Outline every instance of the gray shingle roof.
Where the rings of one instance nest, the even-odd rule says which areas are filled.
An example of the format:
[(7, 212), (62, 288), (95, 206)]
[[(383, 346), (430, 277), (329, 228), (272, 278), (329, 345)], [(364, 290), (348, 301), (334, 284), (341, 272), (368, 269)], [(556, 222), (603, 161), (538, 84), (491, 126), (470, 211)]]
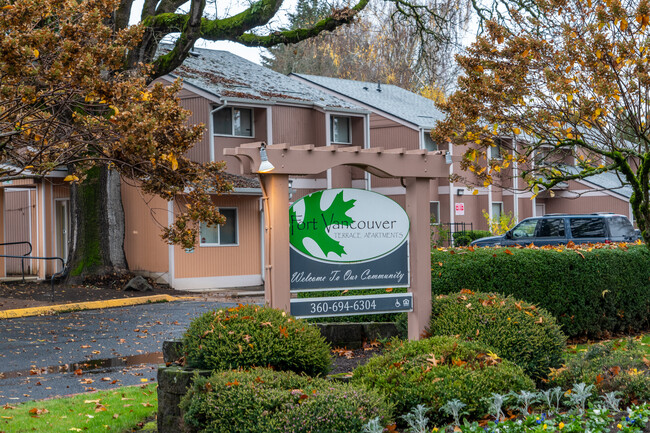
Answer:
[(437, 122), (444, 118), (443, 113), (438, 110), (433, 101), (394, 85), (380, 84), (381, 91), (377, 91), (378, 84), (374, 83), (326, 77), (302, 74), (291, 74), (303, 79), (316, 85), (325, 88), (408, 122), (420, 128), (429, 129), (433, 128)]
[[(630, 185), (620, 181), (624, 179), (615, 172), (606, 172), (587, 177), (583, 180), (597, 186), (598, 189), (610, 191), (619, 195), (628, 200), (632, 194), (632, 189)], [(580, 170), (576, 167), (567, 166), (566, 169), (570, 174), (577, 174)]]
[[(184, 63), (170, 75), (183, 78), (184, 82), (200, 88), (222, 99), (252, 100), (250, 102), (293, 102), (303, 104), (313, 104), (331, 110), (341, 109), (345, 111), (366, 112), (362, 108), (264, 67), (249, 61), (229, 52), (223, 51), (195, 48), (192, 55), (188, 56)], [(161, 52), (168, 50), (172, 47), (164, 44), (161, 48)]]

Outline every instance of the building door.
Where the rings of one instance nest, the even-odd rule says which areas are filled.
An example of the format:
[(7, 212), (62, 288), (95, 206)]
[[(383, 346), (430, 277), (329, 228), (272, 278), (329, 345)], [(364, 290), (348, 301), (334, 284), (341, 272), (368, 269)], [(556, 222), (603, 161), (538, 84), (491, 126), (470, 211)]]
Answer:
[[(5, 246), (1, 254), (20, 256), (29, 253), (29, 244), (32, 240), (31, 235), (32, 206), (30, 190), (17, 188), (6, 188), (4, 198), (4, 237), (6, 243), (15, 243), (17, 244)], [(31, 274), (31, 260), (15, 259), (5, 259), (6, 275), (22, 275), (23, 267), (26, 275)]]
[[(55, 202), (55, 214), (56, 236), (56, 256), (63, 258), (67, 263), (70, 225), (70, 212), (69, 199), (57, 199)], [(57, 259), (56, 264), (56, 272), (62, 271), (61, 264)]]
[(537, 203), (536, 206), (536, 212), (535, 216), (541, 216), (545, 215), (546, 211), (545, 210), (545, 203)]

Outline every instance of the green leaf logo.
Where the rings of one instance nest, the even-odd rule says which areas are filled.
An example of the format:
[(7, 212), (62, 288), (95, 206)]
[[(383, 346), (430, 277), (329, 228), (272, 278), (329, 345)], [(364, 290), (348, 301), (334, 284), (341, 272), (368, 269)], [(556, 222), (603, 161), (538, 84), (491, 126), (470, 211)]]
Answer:
[(337, 194), (328, 208), (324, 210), (320, 209), (323, 190), (304, 197), (303, 201), (305, 207), (303, 219), (299, 220), (294, 208), (290, 208), (290, 242), (293, 247), (310, 257), (315, 257), (305, 246), (305, 239), (310, 239), (316, 243), (326, 258), (331, 252), (341, 257), (346, 253), (344, 246), (328, 234), (330, 225), (352, 224), (354, 221), (346, 213), (353, 208), (356, 200), (344, 200), (342, 190)]

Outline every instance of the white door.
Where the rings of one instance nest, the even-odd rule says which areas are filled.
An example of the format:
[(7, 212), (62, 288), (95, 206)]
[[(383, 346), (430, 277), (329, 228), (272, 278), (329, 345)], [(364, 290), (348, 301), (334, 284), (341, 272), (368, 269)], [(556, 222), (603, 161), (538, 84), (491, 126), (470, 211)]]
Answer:
[(545, 204), (543, 203), (537, 203), (536, 206), (536, 216), (541, 216), (545, 215), (546, 211), (545, 210)]
[[(67, 199), (55, 200), (56, 230), (56, 256), (62, 258), (67, 262), (68, 252), (68, 240), (70, 224), (70, 217), (69, 200)], [(62, 270), (60, 261), (56, 260), (56, 266), (57, 272)]]

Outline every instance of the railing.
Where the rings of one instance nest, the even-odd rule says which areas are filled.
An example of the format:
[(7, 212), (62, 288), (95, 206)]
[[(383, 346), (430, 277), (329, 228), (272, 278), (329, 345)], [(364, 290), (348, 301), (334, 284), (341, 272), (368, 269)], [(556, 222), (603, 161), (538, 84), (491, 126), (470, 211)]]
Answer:
[[(22, 256), (18, 256), (15, 258), (19, 258), (21, 259), (22, 281), (25, 282), (25, 268), (24, 264), (25, 258), (31, 254), (32, 250), (32, 246), (31, 242), (25, 241), (20, 241), (18, 242), (14, 242), (0, 243), (0, 246), (22, 245), (28, 245), (29, 249), (29, 251)], [(6, 256), (1, 256), (4, 257)]]
[(458, 222), (454, 223), (431, 223), (431, 243), (432, 247), (448, 247), (453, 246), (454, 236), (455, 233), (461, 233), (473, 230), (473, 223)]
[(22, 281), (25, 282), (24, 259), (35, 260), (56, 260), (60, 261), (61, 265), (61, 271), (55, 273), (51, 275), (50, 279), (51, 283), (51, 296), (53, 300), (54, 294), (54, 282), (55, 278), (63, 275), (65, 270), (65, 260), (60, 257), (47, 257), (29, 256), (32, 251), (32, 246), (30, 242), (24, 241), (22, 242), (18, 242), (0, 243), (0, 246), (17, 245), (21, 244), (25, 244), (29, 245), (29, 252), (26, 254), (21, 256), (17, 255), (0, 255), (0, 258), (8, 258), (21, 259), (22, 275)]

